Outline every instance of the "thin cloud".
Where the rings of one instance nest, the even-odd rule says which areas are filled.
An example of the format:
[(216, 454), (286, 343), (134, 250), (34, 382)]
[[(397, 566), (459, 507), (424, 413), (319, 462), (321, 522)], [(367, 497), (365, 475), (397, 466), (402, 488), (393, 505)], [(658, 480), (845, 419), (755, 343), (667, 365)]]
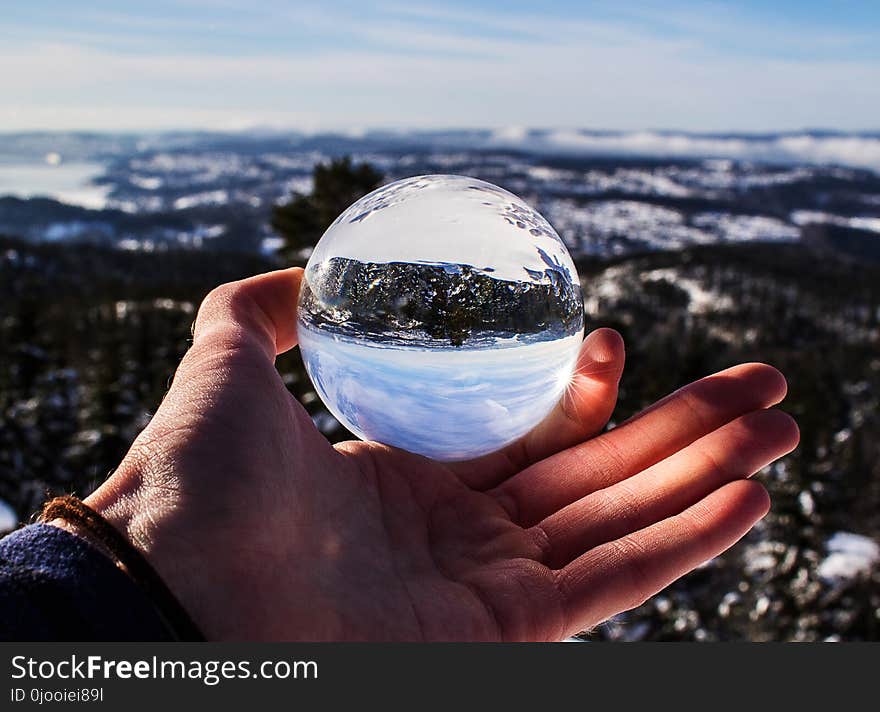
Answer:
[[(122, 47), (120, 35), (98, 21), (92, 30), (56, 28), (37, 41), (31, 34), (0, 46), (0, 66), (15, 69), (0, 73), (0, 128), (7, 130), (43, 128), (145, 129), (179, 127), (227, 128), (231, 125), (272, 124), (301, 128), (390, 127), (497, 127), (513, 125), (566, 128), (676, 128), (707, 131), (795, 129), (807, 126), (865, 130), (880, 112), (880, 60), (748, 56), (715, 48), (693, 30), (664, 36), (629, 21), (566, 19), (525, 13), (452, 10), (435, 6), (381, 6), (377, 9), (297, 6), (290, 42), (279, 42), (291, 10), (271, 3), (257, 7), (238, 29), (249, 41), (221, 51), (209, 33), (191, 34), (184, 17), (165, 44), (151, 42), (152, 33), (161, 33), (167, 21), (143, 14), (135, 15), (130, 43)], [(234, 31), (244, 3), (227, 3), (227, 11), (208, 18), (220, 34)], [(123, 16), (111, 16), (114, 31)]]

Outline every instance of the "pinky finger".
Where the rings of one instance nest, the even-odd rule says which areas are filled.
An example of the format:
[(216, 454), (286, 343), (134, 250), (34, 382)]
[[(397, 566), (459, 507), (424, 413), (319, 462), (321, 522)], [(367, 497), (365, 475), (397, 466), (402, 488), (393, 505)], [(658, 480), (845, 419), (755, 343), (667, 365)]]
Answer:
[(557, 584), (566, 614), (566, 636), (589, 628), (619, 613), (636, 607), (680, 577), (729, 548), (769, 511), (770, 501), (766, 490), (755, 481), (741, 480), (727, 484), (680, 513), (626, 536), (591, 549), (557, 572)]

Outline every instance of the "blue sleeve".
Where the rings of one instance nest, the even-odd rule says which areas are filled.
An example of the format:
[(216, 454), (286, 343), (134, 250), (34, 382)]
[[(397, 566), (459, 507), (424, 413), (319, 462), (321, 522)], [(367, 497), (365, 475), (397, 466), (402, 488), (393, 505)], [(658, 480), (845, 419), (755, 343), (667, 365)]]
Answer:
[(45, 524), (35, 524), (17, 531), (0, 540), (0, 640), (31, 641), (128, 641), (171, 640), (172, 636), (148, 597), (134, 581), (103, 554), (86, 541), (60, 528)]

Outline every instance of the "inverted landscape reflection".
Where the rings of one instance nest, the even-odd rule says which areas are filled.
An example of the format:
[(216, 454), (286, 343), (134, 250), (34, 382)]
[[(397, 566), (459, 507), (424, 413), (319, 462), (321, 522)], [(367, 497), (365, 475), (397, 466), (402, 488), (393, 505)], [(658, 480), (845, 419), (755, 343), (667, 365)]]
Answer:
[(427, 349), (382, 347), (370, 341), (327, 335), (310, 328), (300, 328), (299, 337), (307, 370), (319, 394), (334, 416), (361, 439), (383, 442), (442, 461), (466, 460), (498, 449), (528, 432), (535, 424), (535, 413), (548, 413), (558, 401), (570, 379), (582, 335), (508, 348), (484, 349)]

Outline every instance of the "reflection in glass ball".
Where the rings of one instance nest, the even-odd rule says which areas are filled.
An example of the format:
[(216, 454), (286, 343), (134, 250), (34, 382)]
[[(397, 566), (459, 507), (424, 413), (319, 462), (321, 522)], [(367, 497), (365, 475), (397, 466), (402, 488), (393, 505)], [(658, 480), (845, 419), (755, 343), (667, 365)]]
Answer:
[(351, 205), (326, 231), (308, 261), (298, 307), (298, 340), (306, 368), (324, 404), (347, 428), (363, 439), (374, 440), (443, 461), (463, 460), (495, 451), (529, 431), (550, 412), (569, 384), (583, 335), (582, 293), (574, 264), (560, 238), (546, 220), (515, 195), (486, 182), (462, 176), (434, 175), (403, 179), (380, 188)]

